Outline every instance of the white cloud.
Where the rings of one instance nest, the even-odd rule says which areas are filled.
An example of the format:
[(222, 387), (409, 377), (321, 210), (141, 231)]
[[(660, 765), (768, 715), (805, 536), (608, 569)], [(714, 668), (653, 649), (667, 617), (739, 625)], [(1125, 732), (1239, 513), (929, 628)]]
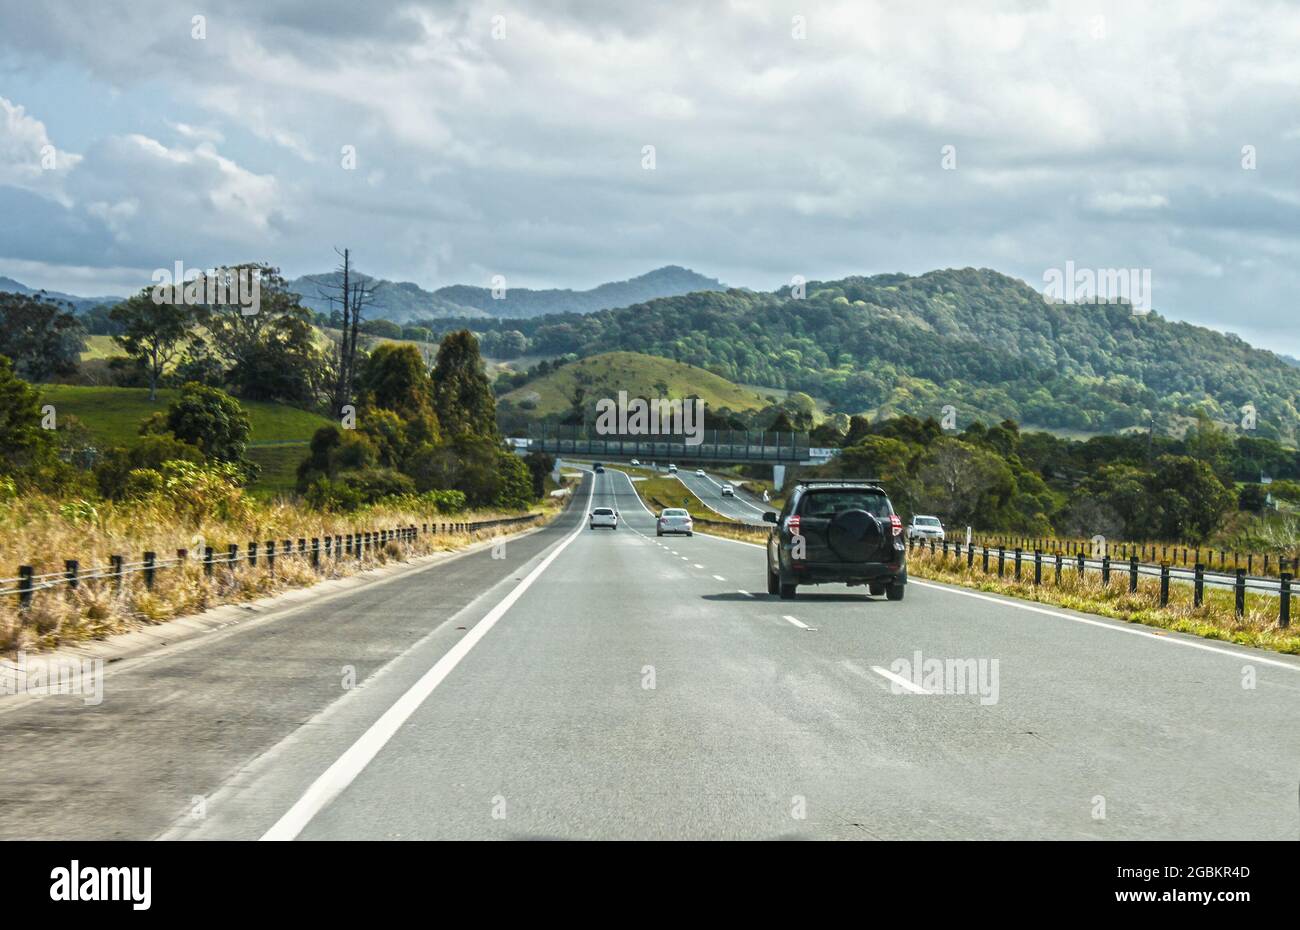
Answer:
[(67, 176), (82, 159), (79, 155), (59, 150), (51, 140), (43, 123), (26, 113), (24, 107), (0, 96), (0, 185), (7, 185), (31, 191), (52, 198), (65, 205), (69, 202), (63, 188)]

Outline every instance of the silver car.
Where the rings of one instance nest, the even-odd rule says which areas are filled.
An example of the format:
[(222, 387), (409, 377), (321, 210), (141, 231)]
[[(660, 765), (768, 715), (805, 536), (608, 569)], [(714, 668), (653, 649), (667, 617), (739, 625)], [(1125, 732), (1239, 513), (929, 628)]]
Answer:
[(665, 508), (659, 515), (656, 522), (656, 535), (661, 536), (668, 534), (679, 534), (683, 533), (688, 536), (693, 536), (693, 521), (688, 511), (682, 508)]
[(592, 510), (589, 516), (589, 529), (593, 530), (599, 526), (617, 530), (619, 518), (617, 512), (611, 508), (605, 507), (597, 507)]

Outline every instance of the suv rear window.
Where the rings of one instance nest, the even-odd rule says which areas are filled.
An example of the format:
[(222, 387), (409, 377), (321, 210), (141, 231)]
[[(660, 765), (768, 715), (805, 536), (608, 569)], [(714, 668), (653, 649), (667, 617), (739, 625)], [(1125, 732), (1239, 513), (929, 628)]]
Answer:
[(852, 510), (863, 510), (878, 518), (885, 519), (891, 515), (892, 509), (888, 500), (883, 494), (863, 489), (842, 488), (812, 491), (806, 494), (801, 506), (801, 513), (806, 516), (831, 518), (839, 513)]
[(602, 508), (596, 508), (592, 511), (594, 515), (600, 515), (605, 516), (613, 514), (613, 510), (609, 508), (600, 507)]

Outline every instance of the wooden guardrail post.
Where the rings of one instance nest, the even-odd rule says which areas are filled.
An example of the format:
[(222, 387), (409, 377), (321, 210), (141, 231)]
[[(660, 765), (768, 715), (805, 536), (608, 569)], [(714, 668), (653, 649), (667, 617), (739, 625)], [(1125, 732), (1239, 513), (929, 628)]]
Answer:
[(1110, 582), (1111, 566), (1110, 558), (1109, 554), (1104, 554), (1102, 560), (1102, 583), (1104, 587), (1109, 587)]
[(1160, 607), (1167, 607), (1169, 602), (1170, 580), (1170, 568), (1168, 563), (1162, 563), (1160, 574)]
[(1034, 586), (1040, 586), (1042, 582), (1042, 552), (1040, 548), (1036, 548), (1034, 552)]
[(1281, 572), (1279, 586), (1279, 628), (1286, 629), (1290, 624), (1290, 610), (1292, 575), (1286, 572)]
[(214, 563), (215, 549), (211, 546), (206, 546), (204, 550), (204, 573), (206, 578), (212, 578), (214, 571)]
[(238, 558), (238, 545), (233, 543), (228, 545), (227, 559), (227, 563), (233, 576), (236, 569)]
[(1204, 593), (1204, 586), (1205, 566), (1198, 561), (1194, 565), (1194, 607), (1199, 608), (1203, 605)]
[(70, 590), (77, 590), (79, 586), (79, 561), (75, 559), (65, 560), (65, 572), (68, 586)]
[(1022, 579), (1022, 551), (1021, 547), (1017, 546), (1014, 551), (1014, 579), (1018, 584)]
[(1246, 589), (1245, 583), (1246, 575), (1245, 570), (1240, 568), (1236, 568), (1234, 589), (1235, 597), (1235, 613), (1237, 617), (1243, 616), (1245, 611)]
[(1062, 578), (1063, 554), (1058, 550), (1055, 555), (1055, 561), (1054, 582), (1056, 587), (1060, 587)]
[(275, 568), (276, 542), (272, 540), (268, 540), (265, 544), (265, 551), (268, 570), (274, 576)]
[(19, 566), (19, 610), (28, 610), (31, 606), (34, 586), (33, 582), (34, 568), (29, 565)]
[(1005, 573), (1005, 545), (999, 545), (998, 550), (998, 569), (997, 573), (999, 578), (1003, 578)]
[(1136, 593), (1138, 588), (1139, 568), (1139, 561), (1136, 555), (1130, 558), (1129, 567), (1129, 593)]
[(143, 556), (144, 564), (143, 569), (145, 585), (148, 591), (152, 591), (154, 586), (156, 563), (156, 553), (152, 551), (146, 551)]
[(256, 566), (257, 562), (258, 543), (254, 541), (250, 541), (248, 544), (248, 561), (251, 566)]
[(122, 587), (124, 559), (122, 555), (110, 555), (110, 572), (113, 578), (113, 585), (114, 593), (120, 593)]

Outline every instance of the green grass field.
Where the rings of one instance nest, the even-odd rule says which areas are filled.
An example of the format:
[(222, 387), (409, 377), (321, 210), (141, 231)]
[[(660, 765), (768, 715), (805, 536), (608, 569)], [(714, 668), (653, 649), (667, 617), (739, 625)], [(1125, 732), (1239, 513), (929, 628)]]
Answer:
[[(159, 390), (157, 402), (149, 402), (147, 388), (94, 387), (47, 384), (38, 386), (44, 403), (53, 405), (58, 417), (75, 416), (87, 429), (98, 444), (105, 447), (130, 445), (137, 436), (141, 421), (153, 412), (164, 411), (179, 392), (171, 389)], [(297, 466), (307, 454), (307, 444), (317, 429), (331, 423), (325, 417), (293, 407), (265, 402), (240, 401), (251, 421), (249, 458), (263, 467), (263, 473), (252, 489), (259, 493), (274, 493), (292, 490)]]
[[(767, 404), (766, 398), (755, 390), (747, 390), (705, 369), (668, 359), (631, 352), (610, 352), (578, 360), (506, 394), (503, 398), (516, 403), (527, 400), (534, 401), (537, 415), (568, 411), (574, 390), (581, 384), (589, 398), (616, 397), (621, 389), (631, 396), (656, 397), (665, 396), (677, 398), (698, 394), (710, 407), (726, 406), (736, 410), (759, 409)], [(656, 388), (657, 381), (667, 385), (667, 392), (662, 392)]]

